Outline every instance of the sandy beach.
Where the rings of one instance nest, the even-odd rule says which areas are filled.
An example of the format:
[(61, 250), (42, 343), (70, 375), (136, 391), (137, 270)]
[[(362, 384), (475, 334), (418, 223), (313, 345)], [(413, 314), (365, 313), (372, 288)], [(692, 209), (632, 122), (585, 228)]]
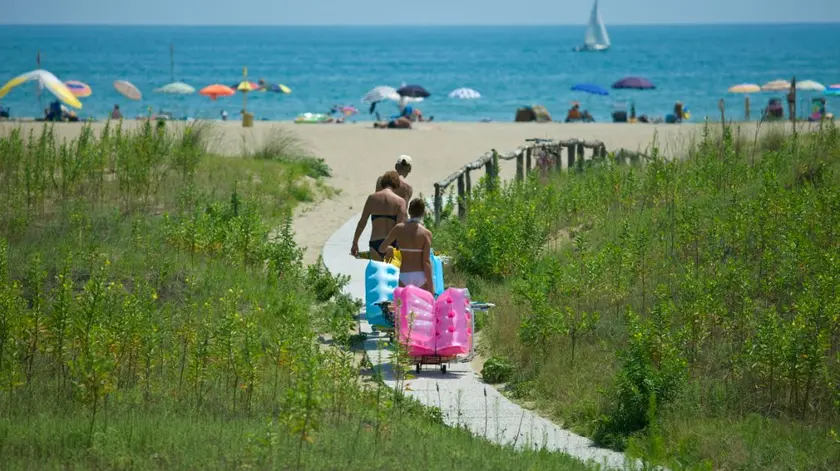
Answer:
[[(328, 238), (351, 217), (360, 211), (367, 195), (373, 191), (376, 177), (392, 169), (398, 155), (408, 153), (414, 160), (414, 168), (409, 178), (416, 195), (430, 196), (434, 190), (434, 183), (491, 149), (506, 152), (524, 144), (527, 138), (582, 139), (603, 141), (610, 151), (617, 149), (645, 150), (656, 137), (661, 153), (669, 155), (679, 152), (701, 132), (702, 124), (669, 125), (596, 123), (582, 124), (542, 123), (466, 123), (442, 122), (420, 123), (412, 130), (374, 130), (369, 123), (299, 125), (289, 122), (256, 122), (252, 128), (241, 128), (241, 122), (218, 122), (213, 123), (210, 151), (231, 156), (241, 155), (246, 148), (259, 146), (279, 133), (292, 132), (329, 165), (334, 174), (326, 183), (341, 192), (336, 197), (300, 207), (295, 216), (294, 226), (297, 242), (306, 249), (306, 262), (314, 262)], [(5, 134), (12, 128), (20, 126), (25, 133), (34, 128), (39, 130), (43, 123), (21, 122), (0, 122), (0, 133)], [(81, 123), (57, 123), (55, 129), (62, 137), (71, 138), (78, 134)], [(502, 178), (512, 176), (515, 169), (514, 161), (501, 163)], [(754, 135), (757, 123), (740, 124), (742, 134), (750, 137)], [(136, 126), (139, 121), (125, 121), (124, 126)], [(100, 129), (105, 123), (93, 123), (94, 131)], [(184, 125), (173, 121), (172, 126)]]

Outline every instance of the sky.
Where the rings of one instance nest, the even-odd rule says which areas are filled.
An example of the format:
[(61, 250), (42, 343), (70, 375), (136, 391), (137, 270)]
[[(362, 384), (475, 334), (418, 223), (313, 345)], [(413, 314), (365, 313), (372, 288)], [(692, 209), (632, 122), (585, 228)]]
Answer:
[[(585, 24), (592, 0), (396, 0), (187, 0), (0, 0), (0, 24), (113, 24), (150, 25), (399, 25), (403, 24), (444, 25)], [(632, 24), (764, 23), (791, 22), (840, 22), (840, 0), (600, 0), (600, 8), (603, 19), (609, 25)]]

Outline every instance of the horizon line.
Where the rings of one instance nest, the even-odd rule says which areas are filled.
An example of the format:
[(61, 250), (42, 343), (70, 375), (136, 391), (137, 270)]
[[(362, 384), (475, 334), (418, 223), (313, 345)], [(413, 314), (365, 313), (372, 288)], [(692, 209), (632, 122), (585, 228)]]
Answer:
[[(310, 23), (288, 24), (244, 24), (234, 23), (230, 24), (220, 23), (192, 24), (166, 23), (111, 23), (107, 22), (79, 23), (68, 22), (38, 23), (30, 22), (8, 23), (0, 22), (0, 27), (9, 26), (95, 26), (168, 27), (257, 27), (261, 28), (278, 27), (343, 27), (354, 28), (365, 27), (369, 28), (410, 27), (442, 27), (446, 28), (469, 27), (523, 27), (527, 26), (536, 27), (585, 26), (586, 22), (580, 23), (436, 23), (393, 23), (389, 24), (379, 23)], [(759, 21), (752, 21), (688, 22), (640, 23), (611, 23), (610, 26), (755, 26), (826, 25), (840, 25), (840, 20), (777, 21)]]

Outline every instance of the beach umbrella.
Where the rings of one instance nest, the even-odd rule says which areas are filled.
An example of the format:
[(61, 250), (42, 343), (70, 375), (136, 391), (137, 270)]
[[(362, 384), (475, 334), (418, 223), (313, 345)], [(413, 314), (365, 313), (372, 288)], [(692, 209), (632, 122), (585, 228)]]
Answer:
[(571, 87), (571, 91), (579, 91), (592, 94), (601, 96), (605, 96), (609, 95), (608, 90), (600, 86), (593, 84), (578, 84)]
[(82, 98), (90, 96), (92, 92), (91, 88), (86, 84), (79, 81), (75, 81), (71, 80), (64, 83), (71, 92), (77, 97)]
[(756, 84), (746, 83), (742, 83), (744, 84), (735, 85), (729, 88), (728, 91), (730, 93), (739, 93), (745, 95), (744, 99), (745, 121), (750, 121), (750, 102), (749, 93), (757, 93), (761, 91), (761, 87)]
[(840, 84), (833, 84), (828, 87), (830, 89), (840, 89)]
[(761, 86), (761, 91), (788, 91), (791, 87), (791, 83), (788, 81), (779, 79), (768, 82)]
[(481, 97), (480, 93), (474, 89), (468, 88), (458, 88), (449, 93), (448, 97), (465, 100), (476, 99)]
[(362, 103), (371, 104), (387, 100), (397, 101), (401, 98), (394, 87), (386, 86), (377, 86), (366, 93), (361, 100)]
[(426, 89), (419, 85), (405, 85), (396, 90), (397, 94), (401, 97), (412, 98), (428, 98), (431, 94)]
[(639, 77), (626, 77), (612, 84), (612, 88), (617, 89), (636, 89), (640, 90), (647, 89), (656, 89), (655, 85), (647, 79)]
[(154, 90), (158, 93), (175, 94), (181, 94), (183, 95), (195, 93), (195, 89), (191, 86), (183, 82), (174, 82)]
[(270, 84), (262, 87), (259, 91), (268, 91), (278, 93), (289, 94), (293, 91), (290, 88), (283, 84)]
[(824, 95), (829, 96), (840, 96), (840, 88), (829, 88), (824, 91)]
[(801, 82), (797, 82), (796, 87), (797, 90), (808, 91), (823, 91), (827, 88), (822, 84), (818, 82), (811, 80), (805, 80)]
[(242, 81), (238, 83), (230, 86), (230, 88), (243, 92), (247, 92), (259, 90), (261, 87), (260, 85), (254, 82)]
[(227, 86), (219, 84), (214, 84), (206, 87), (200, 90), (199, 94), (210, 97), (212, 100), (216, 100), (220, 96), (231, 96), (235, 94), (235, 91), (231, 88)]
[(81, 109), (82, 104), (69, 88), (64, 84), (53, 74), (43, 69), (37, 69), (15, 77), (7, 82), (0, 90), (0, 98), (2, 98), (13, 88), (23, 83), (35, 80), (37, 80), (40, 86), (48, 90), (62, 102), (74, 108)]
[(728, 89), (728, 93), (740, 93), (742, 94), (757, 93), (761, 91), (761, 87), (758, 84), (744, 83), (742, 84), (734, 85)]
[(125, 97), (132, 100), (140, 100), (142, 97), (140, 90), (130, 82), (123, 80), (118, 80), (113, 83), (114, 88), (121, 94)]

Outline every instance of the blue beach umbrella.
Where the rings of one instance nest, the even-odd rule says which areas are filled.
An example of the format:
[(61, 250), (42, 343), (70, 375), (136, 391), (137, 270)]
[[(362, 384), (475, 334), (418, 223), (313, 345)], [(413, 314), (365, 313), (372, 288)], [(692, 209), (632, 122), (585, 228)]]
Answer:
[(593, 84), (578, 84), (571, 87), (571, 91), (578, 91), (601, 96), (605, 96), (609, 95), (608, 90), (600, 86)]

